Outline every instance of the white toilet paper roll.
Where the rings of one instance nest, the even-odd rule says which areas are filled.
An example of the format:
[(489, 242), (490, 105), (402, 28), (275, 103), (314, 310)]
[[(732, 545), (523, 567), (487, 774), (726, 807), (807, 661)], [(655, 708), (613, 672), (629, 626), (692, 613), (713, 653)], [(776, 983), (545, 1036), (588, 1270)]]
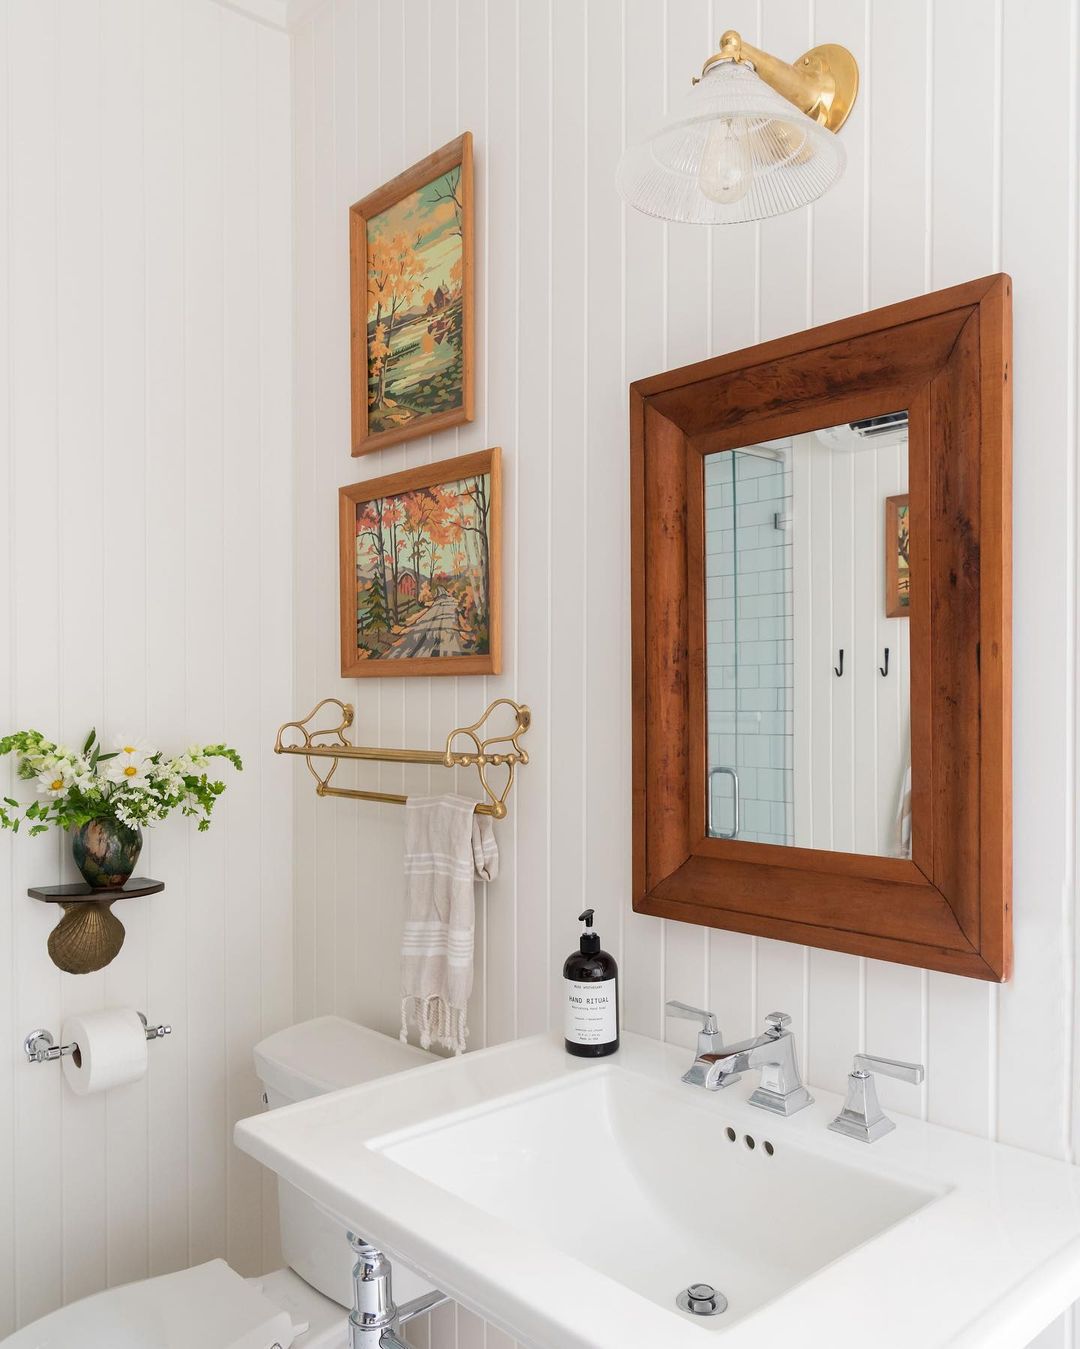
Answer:
[(112, 1087), (137, 1080), (145, 1074), (147, 1063), (147, 1042), (143, 1025), (136, 1011), (129, 1009), (113, 1009), (69, 1017), (63, 1022), (61, 1043), (78, 1045), (77, 1050), (62, 1058), (63, 1074), (75, 1094), (84, 1095), (107, 1090)]

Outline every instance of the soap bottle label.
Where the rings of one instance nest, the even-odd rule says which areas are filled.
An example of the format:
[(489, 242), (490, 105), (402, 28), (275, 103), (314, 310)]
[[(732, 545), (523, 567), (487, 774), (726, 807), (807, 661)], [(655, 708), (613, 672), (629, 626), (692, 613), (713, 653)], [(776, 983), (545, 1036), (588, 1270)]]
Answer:
[(604, 981), (586, 982), (566, 981), (565, 1039), (571, 1043), (582, 1045), (599, 1045), (611, 1043), (617, 1038), (617, 980), (613, 978)]

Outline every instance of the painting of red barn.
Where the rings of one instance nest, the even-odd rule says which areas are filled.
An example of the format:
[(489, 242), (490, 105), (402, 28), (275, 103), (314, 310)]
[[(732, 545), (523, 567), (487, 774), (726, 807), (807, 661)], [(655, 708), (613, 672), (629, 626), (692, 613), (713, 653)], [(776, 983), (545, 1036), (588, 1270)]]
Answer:
[(354, 456), (472, 419), (473, 380), (472, 205), (472, 139), (468, 132), (350, 207), (353, 452)]
[(500, 666), (500, 606), (501, 488), (499, 448), (491, 449), (339, 489), (341, 638), (341, 670), (345, 677), (499, 673)]

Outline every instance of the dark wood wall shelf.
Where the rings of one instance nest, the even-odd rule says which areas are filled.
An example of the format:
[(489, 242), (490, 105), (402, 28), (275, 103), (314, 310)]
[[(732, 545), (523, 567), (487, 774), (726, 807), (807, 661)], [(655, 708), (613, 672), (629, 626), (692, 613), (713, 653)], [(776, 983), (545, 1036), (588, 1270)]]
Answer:
[(76, 974), (90, 973), (104, 968), (118, 955), (125, 938), (125, 927), (110, 909), (117, 900), (155, 894), (164, 890), (164, 882), (142, 877), (129, 879), (122, 887), (95, 889), (84, 883), (29, 888), (27, 894), (40, 902), (60, 904), (65, 912), (48, 938), (48, 951), (53, 963), (64, 972)]
[(27, 892), (30, 897), (43, 902), (65, 904), (83, 902), (112, 902), (120, 898), (135, 897), (157, 893), (164, 891), (164, 882), (140, 877), (131, 879), (121, 887), (97, 889), (82, 882), (78, 883), (44, 887), (31, 887)]

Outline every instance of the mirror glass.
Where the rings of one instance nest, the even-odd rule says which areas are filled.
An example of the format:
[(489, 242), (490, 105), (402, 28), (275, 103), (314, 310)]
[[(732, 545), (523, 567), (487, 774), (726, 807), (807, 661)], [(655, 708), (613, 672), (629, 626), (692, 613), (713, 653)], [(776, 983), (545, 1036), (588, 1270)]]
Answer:
[(908, 413), (901, 411), (704, 457), (707, 678), (707, 830), (712, 836), (749, 842), (898, 857), (911, 856), (908, 536)]

